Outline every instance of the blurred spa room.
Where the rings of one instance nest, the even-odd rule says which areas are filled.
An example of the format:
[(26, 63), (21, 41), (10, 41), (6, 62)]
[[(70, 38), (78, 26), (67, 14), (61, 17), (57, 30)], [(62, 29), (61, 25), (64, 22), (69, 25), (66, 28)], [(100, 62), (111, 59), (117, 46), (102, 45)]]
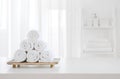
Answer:
[(120, 0), (0, 0), (0, 79), (120, 79)]

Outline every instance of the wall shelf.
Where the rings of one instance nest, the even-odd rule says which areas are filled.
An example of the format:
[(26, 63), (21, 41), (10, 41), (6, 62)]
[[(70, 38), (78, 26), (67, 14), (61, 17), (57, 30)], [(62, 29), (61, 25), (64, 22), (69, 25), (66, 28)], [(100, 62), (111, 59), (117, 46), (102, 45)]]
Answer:
[[(102, 14), (100, 16), (100, 13), (97, 13), (97, 10), (100, 10), (98, 9), (97, 8), (96, 13), (91, 11), (92, 12), (87, 11), (85, 11), (89, 9), (85, 9), (83, 10), (82, 21), (83, 23), (81, 24), (83, 24), (81, 29), (82, 31), (81, 30), (82, 34), (82, 43), (83, 47), (82, 45), (83, 49), (82, 47), (83, 52), (87, 53), (92, 52), (96, 53), (95, 52), (97, 53), (95, 54), (99, 54), (96, 52), (100, 52), (99, 53), (101, 52), (101, 54), (105, 54), (102, 52), (108, 52), (112, 53), (110, 52), (114, 53), (115, 51), (115, 37), (114, 33), (115, 35), (114, 18), (113, 19), (114, 15), (112, 11), (111, 15), (107, 16), (107, 17)], [(96, 42), (97, 41), (99, 42)]]
[(106, 29), (107, 30), (112, 29), (112, 27), (84, 27), (83, 29), (93, 30), (97, 29), (98, 30)]

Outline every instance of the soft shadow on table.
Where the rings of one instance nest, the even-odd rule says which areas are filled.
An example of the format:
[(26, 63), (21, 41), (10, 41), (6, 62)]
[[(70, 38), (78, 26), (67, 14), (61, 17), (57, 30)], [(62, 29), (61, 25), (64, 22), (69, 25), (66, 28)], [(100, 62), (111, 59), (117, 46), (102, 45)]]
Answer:
[(12, 68), (12, 67), (8, 69), (8, 72), (13, 73), (50, 73), (59, 72), (60, 68), (59, 66), (56, 66), (52, 68), (49, 67), (51, 66), (41, 65), (33, 65), (25, 66), (27, 65), (23, 65), (18, 68)]

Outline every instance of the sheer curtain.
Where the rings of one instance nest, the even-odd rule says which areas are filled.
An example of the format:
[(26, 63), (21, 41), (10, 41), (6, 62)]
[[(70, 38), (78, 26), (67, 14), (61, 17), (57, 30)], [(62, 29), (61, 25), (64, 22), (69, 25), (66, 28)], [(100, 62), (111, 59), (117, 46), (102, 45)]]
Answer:
[(7, 6), (8, 8), (7, 3), (8, 5), (7, 0), (0, 0), (0, 29), (6, 29), (7, 27), (7, 16), (8, 12), (7, 14), (8, 11)]
[(65, 56), (66, 48), (66, 16), (65, 5), (65, 1), (61, 0), (42, 0), (41, 3), (41, 24), (42, 28), (41, 26), (42, 32), (42, 39), (46, 41), (46, 43), (47, 41), (50, 48), (51, 46), (51, 48), (55, 53), (55, 55), (56, 57), (61, 56), (61, 57)]
[(51, 47), (52, 53), (53, 51), (55, 57), (64, 57), (66, 53), (66, 15), (65, 4), (65, 0), (10, 0), (9, 3), (9, 21), (10, 21), (9, 24), (9, 57), (12, 57), (16, 49), (17, 50), (19, 47), (20, 41), (24, 39), (25, 39), (26, 33), (30, 30), (38, 30), (40, 32), (42, 40), (44, 40), (48, 45), (50, 49)]
[(0, 45), (0, 50), (1, 54), (0, 52), (0, 58), (2, 56), (6, 56), (8, 51), (8, 23), (7, 25), (8, 19), (8, 4), (7, 0), (0, 0), (0, 43), (1, 47)]

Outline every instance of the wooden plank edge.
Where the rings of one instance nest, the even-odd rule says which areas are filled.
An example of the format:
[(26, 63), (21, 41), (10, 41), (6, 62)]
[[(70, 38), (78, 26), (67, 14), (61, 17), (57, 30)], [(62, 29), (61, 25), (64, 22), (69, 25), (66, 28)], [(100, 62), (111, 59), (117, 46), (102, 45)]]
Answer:
[(41, 64), (45, 65), (54, 64), (58, 64), (60, 59), (56, 61), (54, 60), (50, 62), (14, 62), (14, 60), (8, 61), (7, 64), (10, 65), (16, 64), (17, 65), (21, 64), (22, 65), (35, 65), (33, 64), (38, 65), (43, 65)]

